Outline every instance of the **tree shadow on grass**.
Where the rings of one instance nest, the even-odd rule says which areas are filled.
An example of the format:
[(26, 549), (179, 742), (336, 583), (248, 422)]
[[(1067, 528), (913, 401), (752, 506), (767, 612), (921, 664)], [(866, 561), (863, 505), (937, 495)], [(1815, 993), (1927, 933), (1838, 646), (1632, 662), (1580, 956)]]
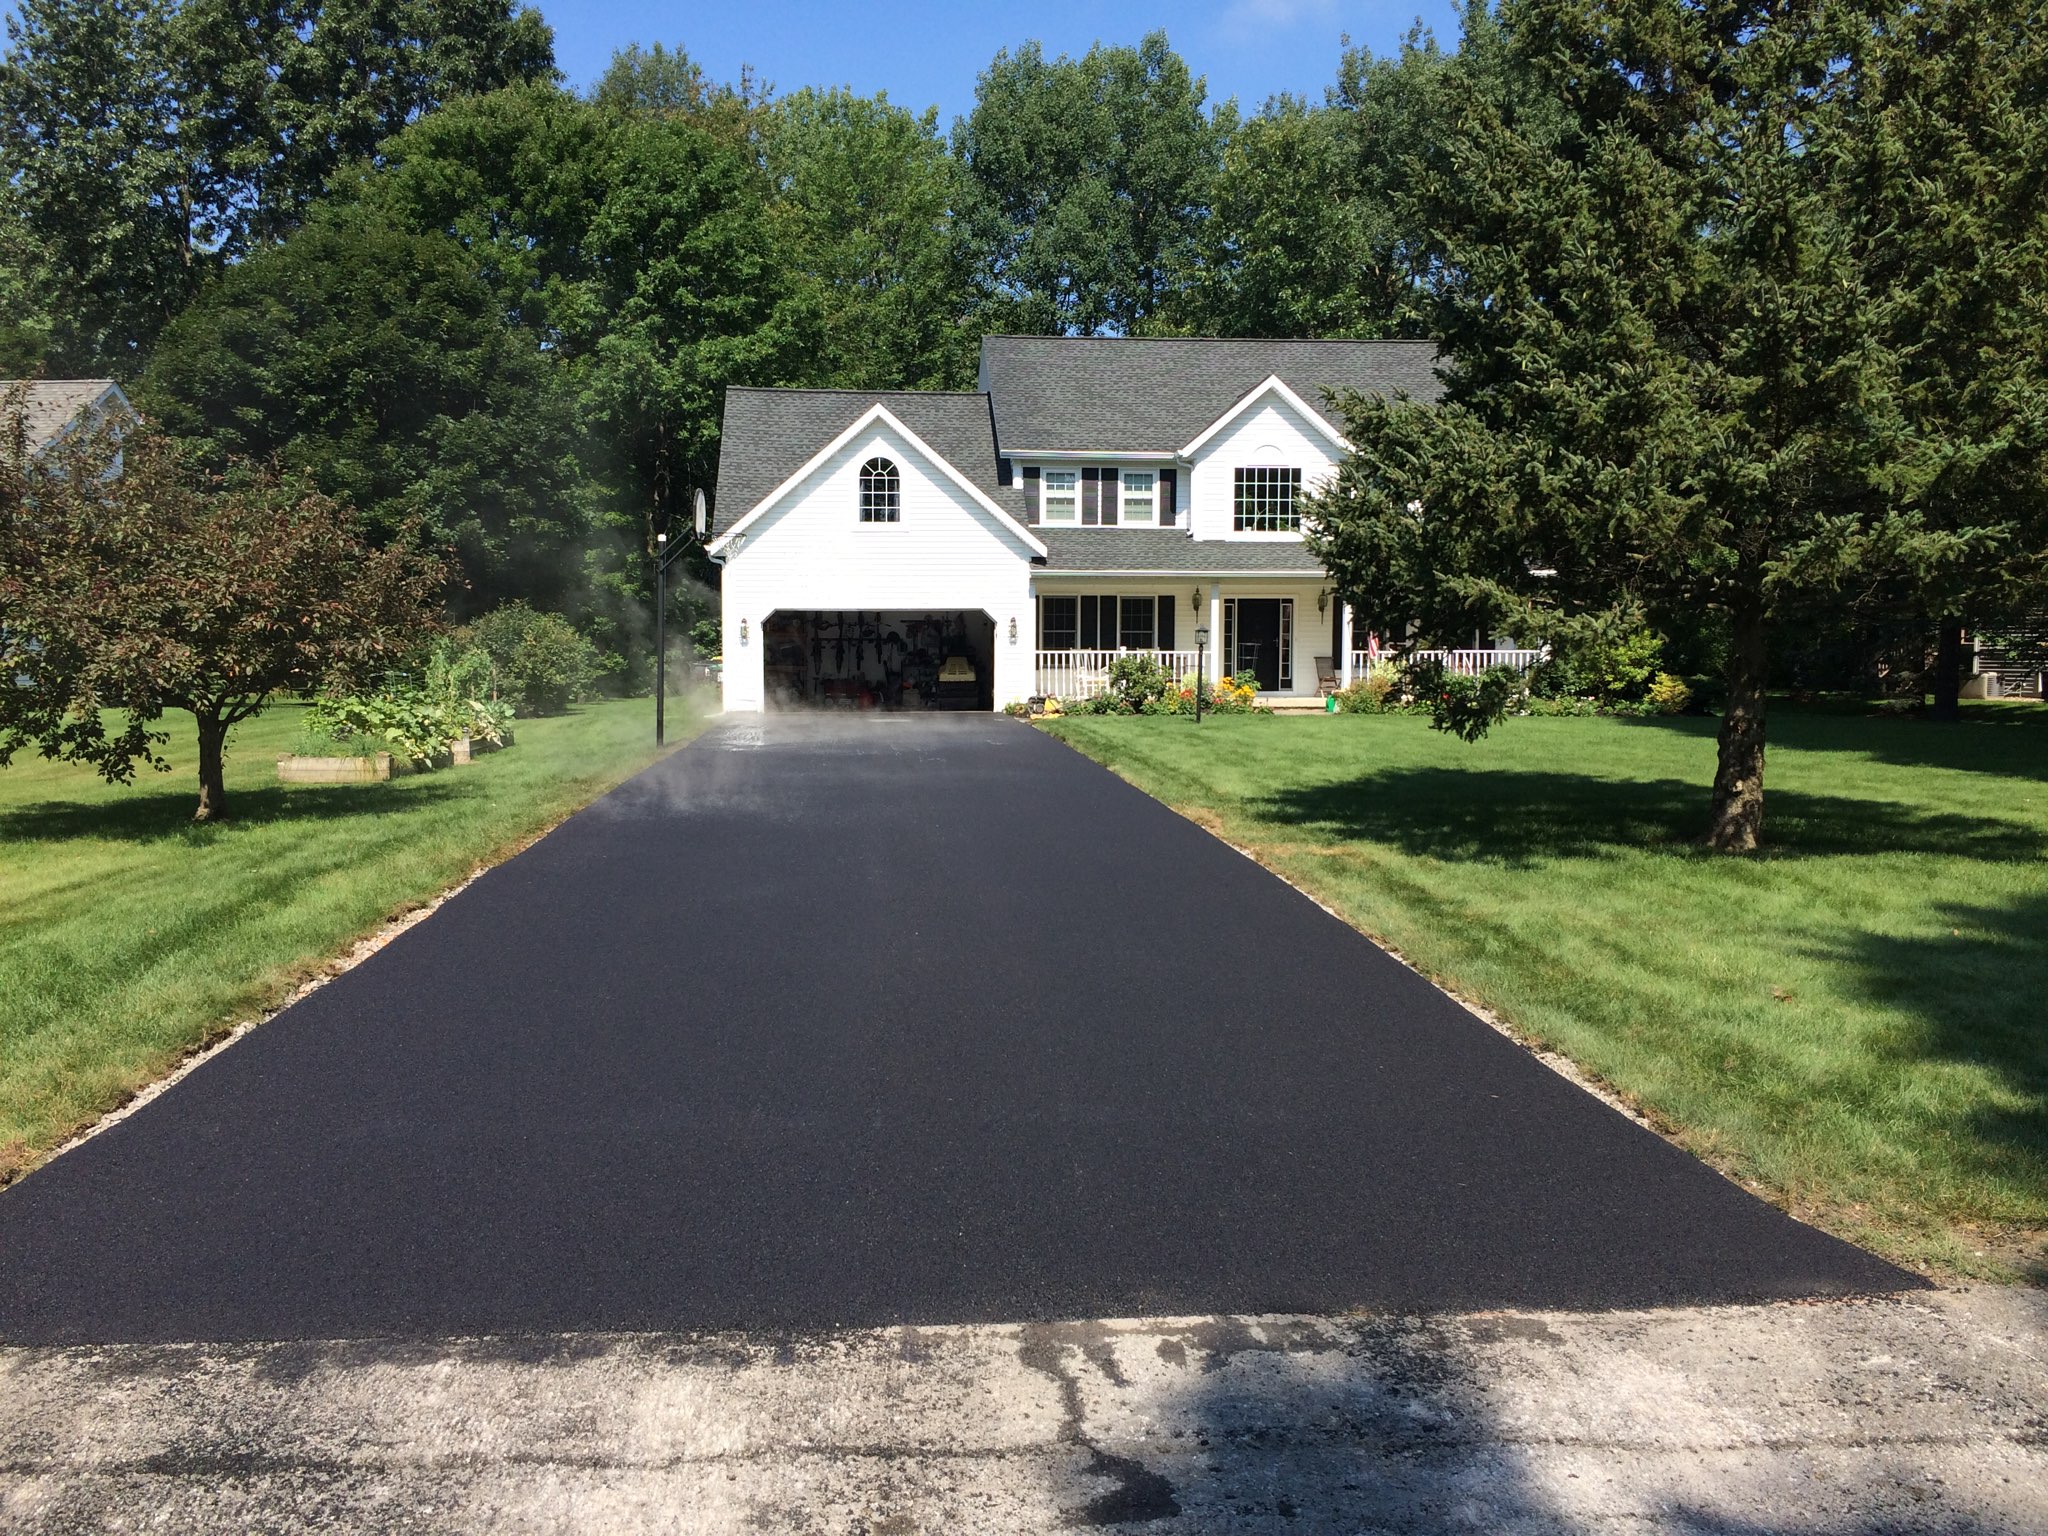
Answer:
[(49, 799), (0, 811), (0, 842), (99, 840), (146, 843), (176, 839), (204, 844), (240, 829), (293, 822), (322, 822), (443, 803), (466, 792), (458, 784), (435, 779), (406, 782), (401, 789), (385, 782), (311, 787), (274, 785), (229, 789), (227, 821), (202, 825), (192, 819), (197, 800), (196, 785), (123, 795), (100, 802)]
[[(1410, 768), (1385, 770), (1348, 781), (1285, 788), (1249, 804), (1265, 821), (1311, 829), (1333, 838), (1389, 844), (1413, 855), (1518, 866), (1560, 857), (1595, 857), (1620, 848), (1698, 851), (1707, 826), (1709, 799), (1706, 785), (1682, 780), (1619, 780), (1565, 773), (1506, 769)], [(2034, 858), (2048, 851), (2048, 835), (2026, 823), (1966, 814), (1918, 810), (1890, 801), (1773, 789), (1767, 792), (1765, 828), (1767, 857), (1928, 852), (1995, 860)]]
[[(1768, 722), (1769, 747), (1798, 751), (1853, 752), (1889, 766), (1943, 769), (2048, 782), (2048, 712), (2002, 717), (1969, 717), (1952, 725), (1921, 718), (1887, 718), (1871, 715), (1847, 715), (1787, 708), (1775, 711)], [(1717, 718), (1681, 716), (1652, 716), (1623, 720), (1629, 728), (1663, 731), (1712, 740), (1720, 728)]]
[(1860, 932), (1816, 955), (1839, 967), (1868, 1002), (1911, 1018), (1918, 1029), (1900, 1031), (1888, 1047), (1897, 1059), (1950, 1061), (1979, 1067), (2003, 1089), (1997, 1100), (1979, 1103), (1948, 1130), (1955, 1155), (1977, 1176), (2032, 1190), (2048, 1190), (2048, 890), (1999, 905), (1953, 903), (1937, 908), (1938, 931), (1917, 938)]

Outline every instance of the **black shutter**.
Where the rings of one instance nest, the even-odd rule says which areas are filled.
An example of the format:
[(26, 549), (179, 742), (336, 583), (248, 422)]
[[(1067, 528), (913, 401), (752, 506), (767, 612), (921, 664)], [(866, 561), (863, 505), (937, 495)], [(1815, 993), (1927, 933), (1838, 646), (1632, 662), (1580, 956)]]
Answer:
[(1024, 494), (1027, 523), (1036, 525), (1040, 522), (1040, 503), (1041, 477), (1039, 467), (1031, 466), (1023, 470)]
[(1118, 470), (1112, 466), (1099, 470), (1101, 490), (1101, 525), (1106, 526), (1116, 526), (1118, 522), (1120, 479)]
[(1012, 486), (1014, 477), (1013, 463), (1008, 457), (999, 457), (997, 467), (999, 487), (1006, 488)]
[(1099, 599), (1094, 596), (1082, 596), (1079, 600), (1079, 620), (1077, 642), (1077, 649), (1084, 650), (1099, 649)]
[(1157, 600), (1157, 624), (1155, 642), (1158, 649), (1168, 651), (1175, 649), (1175, 624), (1177, 597), (1162, 594)]
[(1158, 518), (1161, 526), (1176, 526), (1177, 502), (1177, 470), (1171, 466), (1160, 470), (1158, 485)]
[(1086, 467), (1081, 470), (1081, 524), (1091, 526), (1100, 525), (1100, 488), (1097, 468)]

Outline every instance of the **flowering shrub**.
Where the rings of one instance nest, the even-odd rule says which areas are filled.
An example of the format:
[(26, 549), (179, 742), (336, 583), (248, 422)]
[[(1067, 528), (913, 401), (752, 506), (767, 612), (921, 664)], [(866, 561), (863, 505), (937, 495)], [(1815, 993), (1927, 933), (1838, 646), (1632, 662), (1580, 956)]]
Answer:
[[(1195, 715), (1198, 690), (1194, 680), (1173, 681), (1164, 668), (1150, 658), (1119, 658), (1112, 666), (1110, 691), (1095, 696), (1061, 701), (1064, 713), (1104, 715)], [(1202, 712), (1222, 714), (1271, 714), (1270, 709), (1255, 703), (1258, 686), (1255, 675), (1248, 672), (1210, 684), (1205, 682), (1200, 691)], [(1124, 674), (1122, 689), (1118, 687), (1118, 668), (1127, 661), (1148, 663), (1158, 678), (1135, 667)]]

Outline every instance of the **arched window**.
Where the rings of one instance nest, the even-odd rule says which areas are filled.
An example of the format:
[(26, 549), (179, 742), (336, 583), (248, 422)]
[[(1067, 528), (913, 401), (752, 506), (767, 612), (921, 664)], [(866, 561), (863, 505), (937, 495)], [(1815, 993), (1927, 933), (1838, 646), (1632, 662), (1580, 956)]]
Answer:
[(887, 458), (877, 457), (865, 462), (860, 472), (860, 520), (865, 523), (883, 522), (894, 523), (900, 521), (900, 477), (896, 466)]

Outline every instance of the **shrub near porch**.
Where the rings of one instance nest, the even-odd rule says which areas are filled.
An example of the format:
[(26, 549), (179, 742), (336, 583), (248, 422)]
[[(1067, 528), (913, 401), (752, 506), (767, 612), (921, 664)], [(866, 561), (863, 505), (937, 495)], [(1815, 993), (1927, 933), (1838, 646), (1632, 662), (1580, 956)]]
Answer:
[(1994, 707), (1963, 726), (1780, 712), (1772, 724), (1765, 854), (1717, 858), (1699, 849), (1715, 757), (1711, 720), (1512, 719), (1471, 748), (1410, 717), (1353, 715), (1293, 720), (1065, 719), (1047, 728), (1253, 854), (1455, 989), (1598, 1075), (1712, 1161), (1832, 1231), (1941, 1272), (1995, 1276), (2048, 1272), (2040, 1251), (2048, 1205), (2048, 714)]

